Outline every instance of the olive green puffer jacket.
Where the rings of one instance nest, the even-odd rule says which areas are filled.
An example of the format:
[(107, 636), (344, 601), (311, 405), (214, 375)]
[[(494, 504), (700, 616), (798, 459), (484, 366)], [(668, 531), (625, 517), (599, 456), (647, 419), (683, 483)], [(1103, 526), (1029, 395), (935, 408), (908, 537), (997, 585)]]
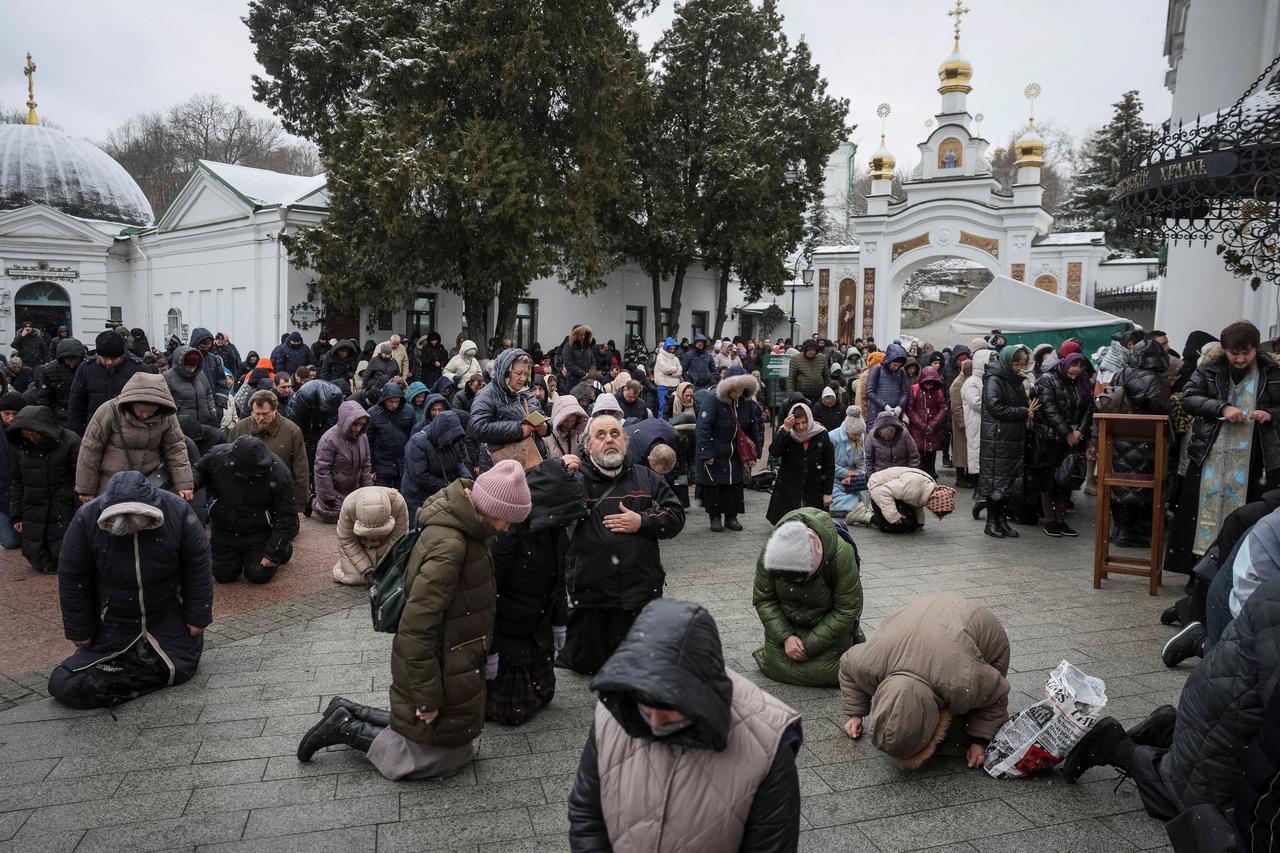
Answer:
[[(481, 732), (485, 711), (484, 664), (492, 642), (496, 591), (493, 566), (484, 542), (496, 532), (476, 511), (469, 496), (473, 481), (460, 478), (430, 498), (420, 511), (417, 520), (423, 528), (407, 562), (405, 577), (406, 603), (392, 648), (390, 699), (393, 729), (410, 740), (426, 745), (456, 747), (469, 743)], [(440, 712), (429, 726), (415, 716), (415, 708)]]
[[(802, 508), (788, 513), (779, 520), (778, 525), (794, 520), (801, 521), (819, 536), (824, 554), (824, 564), (806, 581), (795, 583), (765, 570), (762, 550), (758, 559), (753, 592), (753, 603), (765, 629), (765, 645), (753, 654), (762, 673), (773, 680), (806, 686), (834, 686), (838, 684), (838, 669), (840, 656), (854, 644), (866, 641), (859, 625), (864, 602), (856, 549), (838, 533), (835, 523), (825, 512), (814, 508)], [(808, 661), (799, 662), (788, 658), (783, 648), (784, 641), (794, 634), (804, 643)]]

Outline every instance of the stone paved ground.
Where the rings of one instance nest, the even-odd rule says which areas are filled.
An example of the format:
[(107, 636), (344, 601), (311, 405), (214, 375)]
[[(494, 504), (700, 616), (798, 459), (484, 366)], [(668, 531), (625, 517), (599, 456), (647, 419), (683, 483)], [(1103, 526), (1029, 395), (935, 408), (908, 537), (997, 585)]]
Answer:
[[(487, 727), (472, 767), (443, 782), (388, 782), (351, 750), (331, 749), (304, 766), (293, 755), (299, 737), (333, 694), (385, 706), (390, 637), (372, 632), (360, 591), (330, 589), (219, 620), (196, 679), (186, 685), (121, 706), (116, 713), (67, 711), (46, 699), (23, 702), (0, 713), (0, 851), (197, 850), (220, 851), (566, 851), (566, 799), (593, 709), (585, 679), (564, 675), (554, 704), (524, 728)], [(1015, 710), (1037, 699), (1046, 673), (1064, 657), (1107, 683), (1111, 712), (1128, 723), (1157, 705), (1175, 701), (1188, 670), (1165, 670), (1157, 652), (1172, 630), (1158, 625), (1158, 613), (1176, 596), (1176, 581), (1167, 581), (1160, 598), (1148, 597), (1139, 579), (1117, 578), (1091, 590), (1091, 502), (1080, 505), (1080, 540), (1051, 540), (1031, 528), (1015, 541), (993, 541), (967, 516), (967, 497), (960, 513), (905, 539), (859, 529), (868, 628), (913, 595), (951, 589), (984, 601), (1001, 617), (1013, 642), (1011, 704)], [(1161, 825), (1145, 817), (1132, 782), (1115, 789), (1112, 772), (1094, 770), (1079, 787), (1060, 784), (1055, 777), (998, 782), (964, 768), (959, 758), (936, 759), (920, 772), (904, 773), (868, 745), (843, 737), (836, 690), (767, 685), (804, 715), (805, 742), (801, 754), (803, 851), (1064, 851), (1169, 850)], [(663, 548), (669, 577), (668, 595), (705, 603), (718, 621), (730, 665), (763, 684), (750, 657), (761, 635), (749, 598), (755, 556), (767, 536), (764, 496), (749, 492), (745, 533), (709, 534), (703, 515), (693, 515), (684, 534)], [(40, 677), (18, 675), (7, 683), (39, 686)]]

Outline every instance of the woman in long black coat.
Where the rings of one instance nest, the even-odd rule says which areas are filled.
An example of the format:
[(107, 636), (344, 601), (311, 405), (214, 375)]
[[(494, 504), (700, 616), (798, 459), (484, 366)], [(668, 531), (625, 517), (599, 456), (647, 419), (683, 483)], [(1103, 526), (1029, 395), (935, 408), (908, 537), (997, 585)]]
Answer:
[(826, 430), (815, 421), (807, 404), (797, 403), (791, 407), (785, 420), (775, 434), (769, 449), (771, 458), (778, 458), (780, 462), (766, 517), (771, 524), (776, 524), (787, 512), (806, 506), (825, 510), (831, 503), (834, 478), (834, 449)]
[(75, 477), (80, 440), (79, 436), (62, 426), (50, 408), (43, 406), (26, 406), (20, 410), (6, 431), (11, 450), (10, 505), (6, 508), (15, 527), (22, 537), (21, 551), (32, 567), (42, 573), (56, 573), (63, 538), (79, 505), (75, 490)]
[(1035, 432), (1034, 471), (1039, 487), (1044, 518), (1044, 531), (1051, 537), (1074, 537), (1078, 535), (1064, 520), (1071, 492), (1057, 485), (1055, 475), (1061, 463), (1070, 453), (1080, 453), (1082, 458), (1092, 430), (1092, 383), (1084, 374), (1084, 357), (1078, 353), (1071, 353), (1040, 376), (1034, 390), (1040, 405), (1034, 417)]
[(155, 690), (185, 682), (194, 676), (203, 647), (202, 630), (212, 622), (212, 578), (209, 540), (189, 503), (173, 493), (156, 489), (138, 471), (125, 471), (114, 474), (103, 494), (80, 508), (66, 534), (61, 553), (59, 594), (65, 634), (79, 649), (52, 671), (48, 690), (55, 699), (73, 708), (108, 707)]
[(710, 530), (719, 532), (725, 529), (741, 531), (738, 515), (744, 511), (744, 486), (751, 474), (740, 453), (736, 438), (739, 429), (754, 442), (758, 457), (763, 445), (763, 420), (760, 409), (753, 399), (760, 385), (753, 376), (745, 374), (742, 368), (731, 368), (723, 379), (705, 397), (705, 408), (695, 427), (696, 447), (694, 469), (694, 483), (700, 486), (704, 506), (710, 518)]
[(497, 594), (486, 701), (486, 718), (507, 725), (521, 725), (553, 700), (556, 681), (552, 657), (563, 648), (567, 635), (567, 602), (565, 590), (565, 558), (568, 546), (567, 525), (587, 514), (586, 491), (583, 481), (560, 460), (550, 458), (526, 473), (533, 505), (528, 519), (494, 538), (490, 550), (493, 559)]
[(1029, 401), (1021, 374), (1030, 362), (1030, 351), (1024, 346), (1007, 346), (1000, 351), (998, 359), (986, 367), (983, 386), (980, 443), (980, 476), (977, 494), (987, 500), (987, 520), (984, 533), (995, 538), (1016, 538), (1019, 534), (1010, 527), (1006, 515), (1010, 501), (1022, 497), (1024, 490), (1024, 465)]

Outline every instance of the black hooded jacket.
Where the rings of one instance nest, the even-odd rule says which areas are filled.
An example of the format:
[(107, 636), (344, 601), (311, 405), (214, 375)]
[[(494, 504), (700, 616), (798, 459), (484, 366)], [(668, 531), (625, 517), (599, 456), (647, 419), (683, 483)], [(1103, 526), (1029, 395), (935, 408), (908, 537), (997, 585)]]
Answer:
[[(71, 640), (92, 640), (87, 647), (77, 650), (63, 665), (73, 669), (87, 666), (129, 648), (146, 633), (153, 646), (158, 646), (172, 665), (170, 684), (180, 684), (194, 675), (203, 647), (203, 635), (192, 636), (187, 626), (203, 628), (212, 623), (212, 582), (209, 540), (189, 503), (175, 494), (156, 489), (136, 470), (115, 473), (103, 494), (79, 508), (64, 540), (58, 575), (59, 593), (65, 636)], [(160, 510), (159, 526), (129, 535), (112, 535), (97, 524), (104, 512), (121, 503), (133, 503)]]
[[(639, 615), (627, 637), (590, 683), (602, 703), (630, 738), (653, 741), (657, 739), (638, 707), (641, 696), (679, 711), (693, 725), (661, 740), (675, 748), (723, 751), (728, 748), (732, 717), (733, 683), (726, 674), (721, 643), (714, 620), (706, 610), (697, 604), (666, 599), (654, 602)], [(802, 738), (798, 722), (782, 732), (772, 765), (756, 790), (739, 850), (759, 853), (796, 850), (799, 829), (800, 795), (795, 760)], [(576, 853), (611, 851), (607, 822), (601, 807), (596, 734), (594, 723), (580, 760), (577, 778), (569, 797), (570, 847)]]
[(414, 376), (430, 389), (442, 376), (442, 368), (450, 359), (448, 351), (442, 344), (441, 339), (438, 333), (432, 332), (427, 336), (427, 345), (416, 347), (413, 352), (414, 360)]
[(293, 476), (288, 466), (266, 448), (260, 439), (243, 435), (232, 444), (217, 446), (201, 458), (197, 466), (198, 483), (207, 489), (213, 503), (210, 512), (211, 538), (242, 546), (265, 540), (264, 556), (276, 563), (286, 562), (299, 527), (295, 505)]
[[(38, 559), (42, 547), (47, 547), (50, 555), (56, 560), (65, 531), (79, 505), (75, 490), (75, 476), (80, 439), (76, 434), (64, 428), (46, 406), (27, 406), (20, 410), (6, 431), (9, 447), (10, 471), (8, 511), (12, 522), (23, 523), (23, 554), (30, 560)], [(38, 433), (46, 439), (40, 443), (29, 441), (21, 435), (24, 429)]]
[(340, 385), (347, 395), (351, 393), (353, 381), (356, 375), (360, 358), (359, 349), (354, 341), (342, 340), (322, 358), (316, 378)]
[(339, 384), (321, 379), (315, 379), (307, 382), (289, 398), (284, 415), (299, 427), (308, 445), (315, 445), (326, 430), (337, 423), (338, 410), (347, 394)]
[[(1136, 345), (1130, 355), (1128, 363), (1113, 379), (1113, 383), (1122, 385), (1125, 397), (1134, 415), (1168, 415), (1170, 410), (1169, 396), (1164, 390), (1163, 377), (1169, 366), (1169, 358), (1163, 347), (1155, 340), (1145, 340)], [(1154, 470), (1154, 444), (1116, 439), (1112, 443), (1113, 470), (1118, 473), (1152, 474)], [(1112, 503), (1127, 506), (1150, 506), (1151, 490), (1116, 487), (1111, 491)]]
[[(388, 382), (384, 385), (377, 405), (370, 409), (367, 431), (374, 473), (381, 479), (400, 482), (404, 467), (405, 449), (415, 422), (413, 411), (404, 398), (404, 387), (396, 382)], [(399, 408), (393, 411), (385, 407), (387, 401), (396, 397), (401, 401)]]
[(467, 457), (463, 442), (464, 432), (456, 412), (445, 409), (411, 436), (404, 452), (404, 468), (401, 480), (401, 491), (408, 505), (411, 519), (416, 516), (417, 510), (430, 497), (457, 479), (474, 477), (467, 465)]
[(568, 545), (567, 526), (586, 514), (586, 493), (581, 479), (558, 459), (547, 460), (530, 470), (526, 475), (532, 499), (532, 509), (526, 521), (495, 537), (490, 547), (494, 563), (497, 592), (493, 650), (509, 665), (529, 666), (536, 656), (549, 656), (552, 651), (552, 625), (566, 625), (567, 607), (564, 586), (564, 566)]
[(50, 408), (60, 424), (66, 425), (72, 385), (77, 371), (68, 364), (68, 359), (78, 359), (82, 361), (86, 355), (86, 350), (83, 344), (73, 337), (58, 339), (54, 349), (54, 359), (43, 366), (34, 394), (34, 403)]
[[(1197, 469), (1204, 464), (1206, 455), (1216, 439), (1221, 423), (1218, 419), (1230, 396), (1231, 370), (1227, 355), (1223, 353), (1212, 362), (1199, 366), (1183, 388), (1183, 405), (1188, 412), (1197, 416), (1192, 426), (1188, 447), (1188, 457)], [(1263, 468), (1269, 472), (1280, 468), (1280, 365), (1268, 354), (1259, 352), (1256, 359), (1258, 378), (1255, 408), (1269, 411), (1272, 420), (1265, 424), (1254, 424), (1254, 442), (1260, 442)]]

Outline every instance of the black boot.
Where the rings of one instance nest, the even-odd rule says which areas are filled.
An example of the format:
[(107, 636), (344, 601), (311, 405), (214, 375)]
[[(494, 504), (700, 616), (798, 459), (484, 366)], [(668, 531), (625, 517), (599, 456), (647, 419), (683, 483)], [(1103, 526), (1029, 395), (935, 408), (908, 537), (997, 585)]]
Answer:
[(1116, 507), (1116, 513), (1119, 518), (1123, 519), (1123, 523), (1118, 525), (1117, 531), (1113, 541), (1119, 547), (1149, 549), (1151, 544), (1149, 538), (1142, 536), (1137, 527), (1136, 521), (1138, 512), (1136, 508), (1127, 506)]
[(1089, 769), (1096, 766), (1112, 766), (1128, 772), (1130, 768), (1135, 744), (1126, 733), (1122, 725), (1114, 717), (1105, 717), (1097, 722), (1068, 754), (1058, 769), (1066, 782), (1073, 784)]
[(742, 531), (743, 529), (736, 515), (726, 515), (724, 519), (724, 528), (731, 531)]
[(1158, 708), (1139, 724), (1129, 730), (1128, 736), (1135, 744), (1151, 746), (1159, 748), (1167, 749), (1171, 746), (1177, 716), (1176, 709), (1171, 705), (1163, 705)]
[(334, 696), (323, 713), (326, 718), (339, 708), (344, 708), (356, 719), (382, 727), (390, 727), (390, 711), (359, 704), (339, 696)]
[(1163, 611), (1160, 618), (1161, 624), (1166, 625), (1177, 625), (1181, 624), (1177, 605), (1176, 603)]
[(987, 518), (984, 530), (985, 534), (994, 538), (1005, 538), (1005, 534), (1000, 524), (1000, 507), (996, 502), (988, 501), (986, 507)]
[(1176, 667), (1187, 658), (1203, 656), (1207, 632), (1203, 624), (1199, 622), (1191, 622), (1168, 641), (1163, 648), (1161, 656), (1165, 665), (1170, 668)]
[(1016, 530), (1012, 528), (1008, 519), (1008, 501), (1001, 501), (999, 507), (997, 514), (997, 522), (1001, 531), (1006, 538), (1018, 538), (1020, 534)]
[(306, 733), (298, 746), (297, 757), (300, 762), (308, 762), (319, 749), (329, 746), (344, 744), (362, 753), (367, 753), (374, 739), (384, 728), (357, 719), (344, 708), (339, 707)]
[(724, 526), (722, 523), (721, 516), (717, 515), (710, 515), (710, 530), (713, 532), (724, 532)]

